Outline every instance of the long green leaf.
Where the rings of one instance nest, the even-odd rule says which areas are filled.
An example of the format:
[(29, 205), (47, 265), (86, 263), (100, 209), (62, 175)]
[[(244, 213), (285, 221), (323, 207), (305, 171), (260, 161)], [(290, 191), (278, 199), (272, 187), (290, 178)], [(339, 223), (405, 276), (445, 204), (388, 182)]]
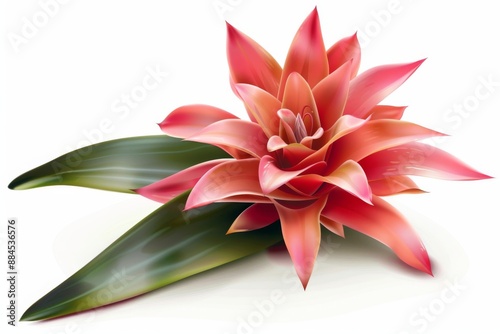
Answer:
[(26, 189), (54, 185), (70, 185), (122, 192), (133, 193), (132, 189), (136, 189), (145, 186), (196, 164), (209, 160), (229, 157), (226, 153), (213, 146), (181, 140), (164, 135), (160, 136), (148, 136), (119, 139), (96, 144), (70, 152), (19, 176), (9, 184), (9, 189)]
[(188, 194), (183, 194), (160, 208), (141, 221), (80, 270), (31, 306), (20, 319), (27, 321), (48, 319), (92, 309), (140, 295), (193, 275), (261, 251), (282, 240), (279, 224), (272, 224), (266, 228), (250, 232), (225, 235), (232, 221), (249, 205), (232, 203), (226, 204), (214, 204), (190, 211), (182, 212)]

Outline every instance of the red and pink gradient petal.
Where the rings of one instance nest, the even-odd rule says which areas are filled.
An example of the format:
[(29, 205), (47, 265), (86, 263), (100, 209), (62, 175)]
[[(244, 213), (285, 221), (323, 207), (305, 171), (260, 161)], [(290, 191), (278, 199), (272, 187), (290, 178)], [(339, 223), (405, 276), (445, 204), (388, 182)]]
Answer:
[(327, 54), (329, 67), (329, 74), (335, 71), (346, 63), (352, 60), (352, 66), (350, 69), (350, 78), (352, 79), (357, 75), (360, 64), (361, 58), (361, 50), (359, 42), (357, 38), (357, 32), (351, 36), (346, 37), (338, 41), (331, 47), (327, 50)]
[(193, 135), (197, 133), (207, 126), (218, 121), (228, 119), (237, 119), (239, 118), (230, 113), (219, 108), (208, 105), (197, 104), (193, 105), (188, 105), (180, 107), (172, 111), (159, 125), (163, 132), (172, 137), (185, 138)]
[(340, 166), (328, 176), (322, 177), (325, 182), (339, 187), (369, 204), (371, 204), (372, 196), (372, 192), (364, 171), (360, 165), (356, 161), (348, 160)]
[[(300, 169), (312, 163), (325, 160), (328, 154), (331, 150), (330, 148), (332, 144), (341, 138), (358, 129), (368, 122), (367, 120), (361, 119), (348, 115), (344, 115), (339, 118), (333, 127), (328, 131), (334, 135), (318, 150), (309, 150), (307, 155), (305, 154), (287, 157), (288, 161), (293, 162), (292, 166), (295, 169)], [(282, 151), (284, 152), (289, 148), (293, 145), (290, 145)]]
[(295, 136), (294, 130), (296, 119), (295, 114), (291, 111), (287, 109), (280, 109), (277, 113), (278, 117), (280, 118), (279, 135), (281, 138), (286, 139), (288, 143), (297, 143), (297, 139)]
[(425, 193), (425, 191), (421, 190), (416, 184), (413, 180), (406, 176), (400, 175), (394, 176), (387, 176), (381, 179), (374, 180), (370, 180), (369, 183), (373, 194), (379, 196), (387, 196), (404, 193), (418, 194), (419, 193)]
[(294, 265), (296, 271), (304, 288), (306, 288), (313, 270), (314, 265), (318, 252), (321, 239), (320, 216), (326, 202), (326, 197), (317, 200), (305, 207), (294, 208), (292, 209), (275, 201), (276, 208), (279, 214), (284, 239), (285, 243)]
[(407, 80), (422, 63), (425, 60), (420, 60), (412, 63), (404, 64), (385, 65), (372, 68), (354, 78), (351, 83), (348, 100), (345, 107), (344, 114), (352, 115), (361, 118), (366, 118), (369, 114), (370, 110)]
[(432, 275), (431, 264), (426, 249), (418, 236), (414, 230), (400, 213), (385, 201), (376, 196), (373, 196), (373, 205), (369, 205), (357, 198), (346, 193), (341, 190), (335, 190), (330, 195), (327, 203), (321, 214), (330, 219), (369, 236), (379, 241), (392, 249), (397, 256), (403, 261), (409, 265), (419, 270)]
[(253, 230), (263, 228), (279, 220), (279, 216), (274, 204), (257, 203), (252, 205), (243, 211), (236, 219), (228, 230), (227, 234), (239, 232), (244, 232)]
[(267, 144), (267, 150), (270, 152), (274, 152), (281, 149), (285, 148), (288, 145), (281, 137), (277, 136), (272, 136), (269, 140)]
[[(299, 143), (293, 143), (283, 148), (282, 153), (282, 158), (280, 161), (280, 166), (285, 169), (290, 170), (295, 170), (304, 168), (310, 165), (318, 162), (323, 161), (323, 157), (315, 154), (316, 151), (306, 146)], [(312, 159), (308, 159), (308, 163), (301, 164), (301, 166), (297, 168), (297, 164), (302, 161), (310, 157)], [(313, 159), (316, 157), (318, 159)]]
[(228, 197), (241, 195), (262, 196), (262, 191), (259, 183), (258, 174), (259, 159), (246, 159), (242, 160), (235, 160), (226, 162), (218, 165), (210, 170), (197, 182), (188, 198), (185, 209), (189, 209), (213, 203)]
[(334, 169), (347, 160), (359, 161), (364, 158), (376, 152), (400, 145), (434, 136), (443, 136), (443, 134), (409, 122), (394, 120), (376, 120), (366, 122), (356, 130), (342, 137), (331, 145), (331, 150), (336, 153), (331, 154), (328, 162), (329, 168)]
[(299, 170), (291, 171), (287, 171), (283, 170), (276, 165), (276, 161), (273, 157), (269, 156), (265, 156), (260, 160), (259, 169), (259, 179), (263, 193), (268, 194), (272, 192), (288, 182), (299, 175), (309, 170), (313, 169), (324, 168), (326, 164), (323, 162), (319, 162), (311, 165), (303, 169)]
[(360, 163), (365, 170), (369, 179), (379, 179), (387, 176), (402, 175), (413, 175), (437, 178), (448, 180), (474, 180), (487, 179), (491, 177), (477, 171), (450, 154), (433, 146), (421, 143), (409, 143), (377, 152), (360, 161)]
[(266, 91), (256, 86), (245, 84), (236, 84), (235, 87), (239, 96), (244, 103), (247, 111), (252, 121), (258, 123), (269, 138), (274, 135), (279, 135), (279, 128), (280, 120), (277, 114), (281, 107), (281, 102)]
[(276, 190), (268, 194), (264, 195), (260, 185), (258, 173), (259, 169), (259, 159), (251, 158), (242, 160), (232, 160), (219, 164), (204, 174), (194, 187), (186, 203), (186, 209), (189, 209), (202, 206), (216, 202), (259, 202), (266, 203), (271, 199), (286, 201), (298, 201), (311, 200), (312, 198), (305, 197), (300, 195), (279, 190)]
[(289, 49), (283, 70), (279, 88), (278, 99), (281, 100), (284, 93), (285, 84), (289, 75), (293, 72), (298, 72), (308, 83), (310, 87), (314, 87), (319, 82), (328, 75), (328, 61), (322, 35), (318, 13), (316, 7), (302, 24), (296, 34)]
[(305, 175), (301, 175), (291, 180), (286, 185), (295, 191), (295, 192), (300, 193), (306, 196), (314, 196), (318, 191), (325, 183), (325, 180), (320, 177), (316, 174), (307, 174)]
[(307, 136), (303, 138), (299, 143), (309, 148), (313, 148), (315, 142), (319, 139), (324, 135), (324, 131), (323, 128), (318, 128), (315, 133), (314, 132), (311, 136)]
[(237, 119), (239, 120), (225, 120), (219, 121), (208, 126), (196, 134), (187, 138), (187, 140), (209, 144), (223, 148), (227, 146), (249, 154), (254, 157), (260, 157), (268, 154), (266, 147), (268, 139), (260, 126), (251, 122)]
[(372, 108), (368, 114), (370, 115), (370, 119), (372, 120), (381, 119), (391, 119), (400, 120), (402, 117), (404, 112), (407, 107), (405, 106), (400, 106), (380, 105), (376, 105), (376, 106)]
[(321, 224), (330, 231), (335, 234), (345, 239), (345, 235), (343, 225), (324, 216), (321, 216), (320, 219)]
[(159, 181), (138, 189), (135, 192), (145, 197), (162, 203), (166, 203), (180, 194), (194, 187), (200, 178), (207, 172), (214, 167), (225, 162), (232, 161), (232, 159), (220, 159), (206, 162), (190, 167)]
[(351, 61), (348, 61), (317, 84), (312, 90), (318, 111), (322, 128), (326, 131), (330, 130), (338, 119), (342, 116), (348, 95), (350, 82), (350, 74), (352, 65)]
[[(282, 109), (287, 109), (293, 112), (294, 115), (300, 116), (304, 124), (307, 134), (311, 134), (317, 130), (320, 126), (320, 119), (313, 94), (306, 80), (297, 72), (292, 72), (288, 77), (286, 83), (282, 103)], [(297, 138), (297, 142), (301, 140)]]
[(277, 62), (265, 49), (252, 39), (229, 24), (227, 22), (227, 55), (232, 81), (235, 83), (247, 83), (261, 88), (274, 96), (277, 95), (282, 72), (281, 66)]

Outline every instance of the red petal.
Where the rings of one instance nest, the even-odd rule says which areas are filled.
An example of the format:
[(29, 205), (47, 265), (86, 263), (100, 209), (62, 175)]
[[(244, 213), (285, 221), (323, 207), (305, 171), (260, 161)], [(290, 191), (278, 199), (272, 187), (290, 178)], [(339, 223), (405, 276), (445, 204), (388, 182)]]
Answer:
[(282, 108), (290, 110), (296, 115), (301, 115), (303, 121), (308, 134), (310, 134), (320, 127), (320, 121), (316, 105), (313, 94), (306, 80), (297, 72), (293, 72), (288, 76), (285, 87), (282, 103)]
[(301, 208), (295, 208), (291, 209), (279, 203), (275, 203), (280, 218), (284, 240), (293, 262), (297, 273), (305, 290), (312, 272), (314, 264), (319, 248), (321, 236), (320, 225), (320, 214), (327, 200), (323, 199), (318, 199), (308, 206)]
[(268, 139), (258, 124), (238, 119), (236, 120), (224, 120), (211, 124), (196, 134), (187, 138), (187, 140), (205, 143), (221, 147), (230, 147), (235, 148), (252, 156), (257, 157), (263, 156), (268, 154), (266, 147)]
[(316, 151), (301, 144), (297, 143), (293, 143), (283, 148), (283, 160), (282, 168), (292, 168), (294, 169), (293, 170), (305, 168), (307, 166), (318, 162), (322, 160), (319, 158), (316, 160), (310, 160), (311, 163), (303, 164), (298, 168), (293, 168), (297, 164), (305, 159), (314, 155)]
[(279, 220), (279, 216), (275, 206), (273, 204), (269, 204), (257, 203), (259, 204), (254, 204), (249, 207), (240, 214), (233, 223), (227, 233), (244, 232), (262, 228), (267, 226)]
[(416, 175), (451, 180), (476, 180), (490, 178), (490, 176), (483, 174), (468, 166), (452, 155), (435, 147), (421, 143), (409, 143), (384, 150), (373, 154), (359, 162), (365, 170), (369, 179), (377, 179), (397, 175)]
[(231, 196), (243, 195), (262, 196), (262, 192), (258, 178), (258, 169), (259, 159), (246, 159), (244, 160), (235, 160), (226, 162), (218, 165), (207, 172), (196, 184), (188, 198), (185, 209), (189, 209), (209, 204)]
[(325, 131), (329, 130), (342, 115), (344, 110), (348, 94), (350, 81), (349, 79), (352, 66), (350, 60), (335, 71), (329, 75), (315, 86), (312, 90), (319, 114), (321, 125)]
[(185, 138), (193, 135), (197, 133), (205, 127), (215, 122), (226, 119), (237, 119), (237, 117), (221, 109), (207, 105), (185, 105), (174, 110), (166, 117), (164, 121), (159, 124), (162, 130), (167, 134), (174, 137)]
[(324, 180), (320, 178), (313, 174), (309, 174), (305, 175), (301, 175), (291, 180), (286, 185), (296, 192), (304, 195), (305, 196), (311, 196), (315, 195), (318, 190), (324, 185)]
[(332, 220), (324, 216), (321, 216), (320, 219), (322, 225), (330, 231), (335, 234), (343, 238), (345, 238), (344, 230), (343, 225)]
[(386, 196), (403, 193), (424, 193), (425, 191), (421, 190), (409, 177), (405, 176), (387, 176), (381, 179), (373, 180), (372, 179), (369, 183), (373, 194), (380, 196)]
[(373, 107), (368, 114), (370, 115), (370, 120), (383, 119), (391, 119), (400, 120), (403, 115), (404, 112), (407, 107), (405, 106), (396, 106), (382, 105), (378, 105), (374, 107)]
[(200, 178), (207, 172), (214, 167), (224, 162), (233, 161), (230, 159), (221, 159), (217, 160), (214, 160), (202, 163), (188, 168), (159, 181), (136, 190), (137, 193), (145, 197), (162, 203), (166, 203), (183, 192), (193, 188)]
[(331, 145), (332, 153), (328, 164), (331, 169), (335, 168), (347, 160), (351, 160), (358, 161), (376, 152), (392, 147), (433, 136), (439, 136), (443, 134), (420, 126), (412, 123), (396, 120), (376, 120), (366, 122), (356, 130), (342, 137)]
[(252, 39), (229, 24), (227, 22), (227, 55), (231, 76), (234, 83), (245, 83), (260, 87), (274, 96), (278, 95), (277, 94), (282, 71), (281, 67), (276, 61), (268, 52)]
[(299, 143), (311, 149), (316, 140), (320, 139), (324, 134), (324, 130), (321, 127), (317, 129), (316, 132), (309, 136), (304, 137)]
[(329, 73), (333, 72), (352, 59), (352, 66), (350, 70), (350, 77), (351, 79), (355, 77), (358, 71), (360, 65), (361, 55), (361, 50), (359, 42), (357, 38), (356, 32), (354, 35), (341, 39), (328, 49), (327, 54), (329, 66)]
[(326, 165), (324, 162), (320, 162), (306, 167), (306, 168), (300, 170), (290, 171), (285, 171), (278, 167), (274, 158), (270, 156), (264, 156), (261, 160), (259, 166), (259, 179), (263, 193), (266, 194), (270, 193), (282, 186), (292, 179), (304, 172), (310, 169), (315, 168), (322, 167)]
[(224, 202), (229, 203), (255, 203), (253, 204), (259, 203), (268, 204), (273, 202), (268, 198), (268, 197), (256, 195), (234, 195), (236, 196), (232, 196), (226, 197), (217, 201), (217, 202), (224, 203)]
[(289, 75), (293, 72), (298, 72), (308, 82), (310, 87), (314, 87), (319, 82), (328, 75), (328, 61), (322, 35), (317, 9), (315, 8), (309, 16), (305, 20), (297, 32), (288, 52), (279, 87), (278, 99), (282, 99), (286, 82)]
[(281, 138), (288, 139), (288, 143), (298, 143), (293, 129), (296, 119), (295, 114), (291, 111), (287, 109), (281, 109), (276, 113), (280, 119), (279, 135)]
[(406, 81), (421, 64), (425, 60), (420, 60), (414, 63), (379, 66), (371, 69), (354, 78), (351, 82), (350, 90), (344, 113), (355, 116), (359, 118), (366, 118), (372, 108), (380, 102), (402, 84)]
[(351, 160), (345, 162), (329, 175), (325, 176), (314, 175), (318, 180), (322, 180), (325, 182), (339, 187), (369, 204), (371, 204), (372, 194), (369, 184), (364, 171), (358, 163)]
[(258, 173), (259, 169), (259, 159), (252, 159), (233, 160), (219, 164), (204, 174), (202, 178), (197, 182), (188, 198), (186, 205), (186, 209), (203, 206), (215, 202), (243, 202), (269, 202), (265, 197), (289, 201), (296, 201), (311, 200), (302, 196), (278, 190), (274, 191), (264, 197), (259, 181)]
[(280, 120), (277, 114), (281, 107), (281, 102), (267, 92), (258, 87), (246, 84), (236, 84), (235, 87), (239, 96), (245, 104), (248, 113), (251, 119), (259, 124), (268, 137), (279, 134), (279, 128)]
[(273, 152), (283, 148), (287, 146), (288, 144), (281, 139), (281, 137), (277, 136), (272, 136), (269, 140), (267, 144), (267, 148), (269, 152)]
[[(300, 169), (313, 163), (324, 160), (330, 150), (331, 145), (344, 136), (360, 128), (368, 121), (348, 115), (344, 115), (339, 118), (333, 127), (329, 131), (330, 134), (328, 142), (326, 143), (317, 151), (309, 150), (308, 154), (296, 155), (296, 159), (292, 159), (285, 156), (290, 162), (293, 162), (292, 166), (296, 169)], [(293, 144), (283, 149), (284, 154)], [(322, 137), (325, 138), (326, 134)]]
[(328, 202), (323, 211), (322, 215), (328, 218), (376, 239), (393, 250), (400, 259), (409, 265), (417, 269), (432, 275), (431, 266), (427, 251), (416, 233), (401, 214), (395, 209), (377, 196), (373, 196), (373, 205), (369, 205), (355, 197), (339, 190), (331, 193)]

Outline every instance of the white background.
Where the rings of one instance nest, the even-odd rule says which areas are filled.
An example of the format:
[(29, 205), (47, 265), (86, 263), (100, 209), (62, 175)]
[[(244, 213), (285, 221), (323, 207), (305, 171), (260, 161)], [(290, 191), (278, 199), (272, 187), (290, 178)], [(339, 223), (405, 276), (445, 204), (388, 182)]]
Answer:
[[(102, 140), (160, 133), (157, 125), (172, 108), (192, 102), (216, 105), (244, 117), (242, 106), (229, 89), (225, 49), (225, 19), (258, 41), (283, 64), (289, 44), (302, 21), (317, 4), (326, 45), (357, 31), (363, 46), (361, 71), (385, 63), (407, 62), (429, 57), (413, 76), (385, 102), (410, 106), (403, 118), (453, 135), (437, 145), (487, 174), (499, 177), (500, 52), (499, 41), (500, 22), (495, 1), (319, 1), (210, 0), (188, 1), (115, 1), (75, 0), (60, 5), (57, 13), (16, 51), (8, 36), (21, 35), (25, 19), (31, 21), (42, 9), (38, 0), (3, 2), (2, 87), (1, 105), (2, 161), (2, 243), (7, 217), (19, 218), (19, 308), (21, 312), (80, 267), (158, 205), (145, 199), (131, 195), (68, 187), (54, 187), (23, 191), (9, 191), (6, 186), (15, 176), (75, 148), (89, 137)], [(390, 200), (404, 212), (419, 231), (433, 259), (435, 278), (417, 274), (396, 263), (389, 253), (344, 240), (337, 251), (326, 257), (317, 267), (306, 293), (299, 290), (287, 275), (292, 265), (277, 261), (264, 254), (223, 269), (209, 273), (134, 300), (94, 312), (47, 322), (17, 324), (18, 333), (93, 333), (155, 331), (178, 333), (298, 333), (492, 333), (498, 330), (499, 179), (465, 182), (418, 179), (419, 185), (431, 193), (422, 195), (403, 195)], [(141, 83), (149, 66), (169, 73), (125, 118), (113, 111), (114, 103)], [(284, 295), (266, 315), (256, 315), (258, 304), (270, 298), (274, 290)], [(463, 287), (448, 304), (440, 299), (448, 284), (457, 281)], [(487, 97), (475, 98), (476, 89), (482, 85), (482, 79), (496, 81)], [(107, 133), (98, 132), (101, 121), (110, 119), (112, 130)], [(454, 106), (468, 103), (462, 115), (453, 110)], [(226, 4), (222, 17), (213, 4)], [(429, 321), (418, 313), (431, 308)]]

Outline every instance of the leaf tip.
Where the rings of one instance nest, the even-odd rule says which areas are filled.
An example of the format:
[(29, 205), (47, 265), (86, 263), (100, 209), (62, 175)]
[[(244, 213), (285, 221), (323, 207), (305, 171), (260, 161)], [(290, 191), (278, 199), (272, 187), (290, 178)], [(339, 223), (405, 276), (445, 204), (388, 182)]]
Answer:
[(11, 181), (8, 186), (9, 189), (13, 190), (17, 190), (17, 185), (16, 181), (18, 179), (16, 179), (12, 181)]
[(17, 177), (8, 184), (8, 188), (12, 190), (23, 190), (33, 188), (37, 186), (32, 182), (29, 181), (33, 181), (28, 177), (27, 177), (26, 173)]

